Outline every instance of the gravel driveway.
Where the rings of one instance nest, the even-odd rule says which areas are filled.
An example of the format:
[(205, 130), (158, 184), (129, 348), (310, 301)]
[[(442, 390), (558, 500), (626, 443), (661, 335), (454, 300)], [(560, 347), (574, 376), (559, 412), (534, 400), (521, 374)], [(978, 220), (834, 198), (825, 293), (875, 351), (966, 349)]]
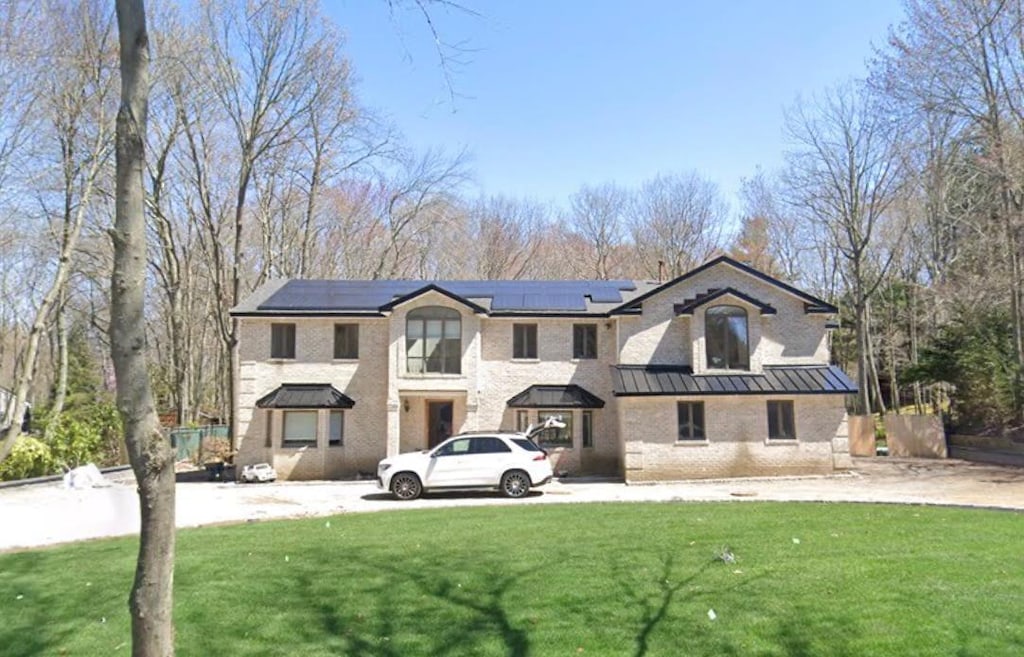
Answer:
[[(397, 502), (377, 489), (373, 482), (283, 482), (271, 484), (179, 483), (177, 487), (177, 525), (183, 527), (345, 513), (461, 506), (604, 502), (733, 501), (753, 500), (796, 501), (871, 502), (978, 506), (1024, 510), (1024, 468), (978, 464), (962, 460), (880, 459), (855, 459), (853, 472), (819, 477), (715, 480), (636, 485), (578, 479), (557, 480), (524, 500), (507, 500), (494, 493), (468, 493), (429, 495), (413, 502)], [(103, 488), (69, 490), (54, 482), (0, 490), (0, 551), (101, 537), (131, 534), (138, 532), (138, 502), (133, 483), (123, 479)]]

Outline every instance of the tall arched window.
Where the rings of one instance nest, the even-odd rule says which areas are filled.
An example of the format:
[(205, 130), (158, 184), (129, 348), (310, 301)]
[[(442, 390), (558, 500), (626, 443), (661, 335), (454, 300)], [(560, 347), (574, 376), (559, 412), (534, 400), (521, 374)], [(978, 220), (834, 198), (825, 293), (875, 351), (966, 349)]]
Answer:
[(406, 337), (407, 351), (407, 369), (409, 373), (430, 373), (457, 374), (461, 373), (461, 322), (459, 313), (453, 309), (441, 307), (424, 307), (410, 311), (407, 317)]
[(705, 343), (706, 341), (707, 365), (708, 369), (722, 369), (749, 370), (749, 349), (747, 313), (741, 306), (721, 305), (708, 308), (706, 312)]

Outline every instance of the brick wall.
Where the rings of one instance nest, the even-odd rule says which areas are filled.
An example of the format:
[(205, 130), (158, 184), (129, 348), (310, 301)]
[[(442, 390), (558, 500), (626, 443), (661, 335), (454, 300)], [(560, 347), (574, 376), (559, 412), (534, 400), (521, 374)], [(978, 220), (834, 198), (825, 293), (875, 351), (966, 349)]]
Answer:
[[(747, 476), (817, 474), (833, 472), (835, 468), (834, 451), (845, 447), (845, 413), (842, 396), (785, 397), (752, 395), (739, 397), (717, 396), (697, 398), (631, 397), (619, 398), (621, 431), (625, 439), (625, 474), (627, 481), (643, 481)], [(770, 399), (793, 399), (797, 439), (793, 441), (768, 441), (766, 402)], [(707, 442), (682, 442), (677, 440), (677, 401), (704, 401)]]

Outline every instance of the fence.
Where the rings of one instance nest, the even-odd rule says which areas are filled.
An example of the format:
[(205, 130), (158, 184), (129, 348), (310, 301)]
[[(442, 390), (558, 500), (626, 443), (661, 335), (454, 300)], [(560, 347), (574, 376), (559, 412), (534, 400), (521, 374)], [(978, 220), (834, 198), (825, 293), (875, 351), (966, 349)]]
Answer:
[(948, 436), (948, 443), (950, 455), (954, 458), (973, 461), (1006, 465), (1024, 466), (1024, 438), (1007, 436), (984, 436), (953, 433)]
[(187, 460), (202, 464), (204, 452), (210, 441), (215, 439), (222, 440), (228, 440), (228, 427), (221, 425), (213, 425), (198, 427), (181, 427), (170, 429), (169, 434), (172, 446), (175, 450), (175, 460), (180, 461)]
[[(948, 458), (946, 440), (941, 418), (935, 415), (887, 414), (884, 418), (884, 429), (888, 455), (898, 457)], [(876, 456), (876, 416), (849, 416), (848, 425), (851, 456)]]

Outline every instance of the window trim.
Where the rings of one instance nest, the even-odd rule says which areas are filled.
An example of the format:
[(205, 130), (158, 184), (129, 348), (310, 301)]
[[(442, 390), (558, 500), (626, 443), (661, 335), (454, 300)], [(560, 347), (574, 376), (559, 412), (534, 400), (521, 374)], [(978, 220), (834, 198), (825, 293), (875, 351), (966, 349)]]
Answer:
[[(327, 447), (344, 447), (345, 427), (345, 414), (343, 409), (331, 409), (328, 414), (328, 419), (327, 428), (328, 432), (327, 437)], [(336, 416), (340, 417), (339, 426), (339, 435), (336, 441), (333, 432), (332, 418)]]
[[(513, 323), (512, 328), (512, 360), (538, 360), (539, 348), (539, 329), (537, 323)], [(525, 344), (519, 341), (523, 340)], [(524, 332), (526, 334), (521, 337)]]
[[(406, 376), (462, 376), (462, 355), (463, 345), (462, 316), (457, 310), (443, 306), (425, 306), (411, 310), (406, 316), (405, 337), (405, 364)], [(441, 329), (440, 344), (443, 352), (440, 357), (441, 370), (431, 370), (426, 367), (431, 360), (425, 352), (427, 335), (427, 323), (431, 321), (441, 321)], [(410, 352), (415, 343), (411, 335), (410, 327), (415, 323), (419, 323), (421, 336), (419, 340), (423, 345), (424, 352), (422, 356), (411, 356)], [(452, 323), (457, 330), (458, 338), (446, 338), (445, 336)], [(450, 354), (447, 340), (457, 340), (456, 353)], [(417, 361), (422, 363), (422, 369), (415, 371), (410, 365)], [(449, 360), (454, 364), (454, 372), (448, 369)]]
[[(706, 410), (704, 401), (688, 401), (677, 401), (677, 419), (676, 442), (678, 444), (690, 445), (695, 444), (708, 444), (706, 421)], [(693, 435), (695, 426), (693, 415), (693, 408), (700, 408), (700, 424), (701, 436), (697, 437)], [(682, 437), (682, 429), (683, 425), (682, 418), (684, 408), (687, 409), (687, 418), (690, 429), (690, 437)]]
[[(750, 351), (750, 327), (749, 312), (743, 307), (733, 304), (719, 304), (706, 309), (704, 315), (704, 341), (705, 363), (708, 370), (738, 371), (750, 371), (751, 356)], [(709, 324), (712, 316), (724, 315), (726, 318), (734, 316), (738, 317), (741, 312), (744, 324), (746, 350), (745, 361), (738, 366), (731, 365), (727, 360), (732, 332), (728, 330), (728, 323), (725, 324), (724, 335), (724, 354), (726, 363), (723, 367), (712, 364), (709, 338), (712, 333)], [(717, 312), (718, 310), (727, 311), (739, 311), (739, 313)]]
[[(794, 443), (798, 442), (798, 436), (796, 430), (796, 421), (795, 404), (794, 400), (788, 399), (781, 399), (779, 400), (767, 400), (766, 405), (767, 435), (766, 441), (771, 444), (777, 444)], [(773, 405), (775, 409), (777, 429), (780, 423), (785, 430), (786, 418), (787, 414), (790, 425), (791, 435), (787, 436), (783, 435), (777, 437), (772, 435), (772, 425)]]
[[(572, 356), (574, 360), (595, 360), (599, 358), (598, 341), (598, 325), (595, 323), (575, 323), (573, 326), (573, 352)], [(587, 339), (588, 334), (592, 335), (591, 339)], [(588, 353), (587, 347), (590, 345), (591, 349)]]
[[(270, 359), (275, 360), (295, 360), (296, 354), (297, 331), (295, 322), (271, 322), (270, 351)], [(276, 334), (280, 331), (284, 331), (284, 336), (278, 339)], [(278, 350), (277, 347), (291, 347), (288, 349), (284, 349)], [(283, 345), (277, 344), (284, 341)]]
[[(360, 332), (358, 323), (334, 323), (333, 360), (359, 360), (359, 336)], [(353, 332), (343, 344), (339, 345), (339, 332), (345, 332), (346, 330)], [(347, 354), (343, 353), (339, 356), (339, 346), (351, 348), (353, 350)]]
[(523, 433), (530, 427), (529, 412), (527, 409), (517, 409), (515, 412), (515, 423), (516, 431)]

